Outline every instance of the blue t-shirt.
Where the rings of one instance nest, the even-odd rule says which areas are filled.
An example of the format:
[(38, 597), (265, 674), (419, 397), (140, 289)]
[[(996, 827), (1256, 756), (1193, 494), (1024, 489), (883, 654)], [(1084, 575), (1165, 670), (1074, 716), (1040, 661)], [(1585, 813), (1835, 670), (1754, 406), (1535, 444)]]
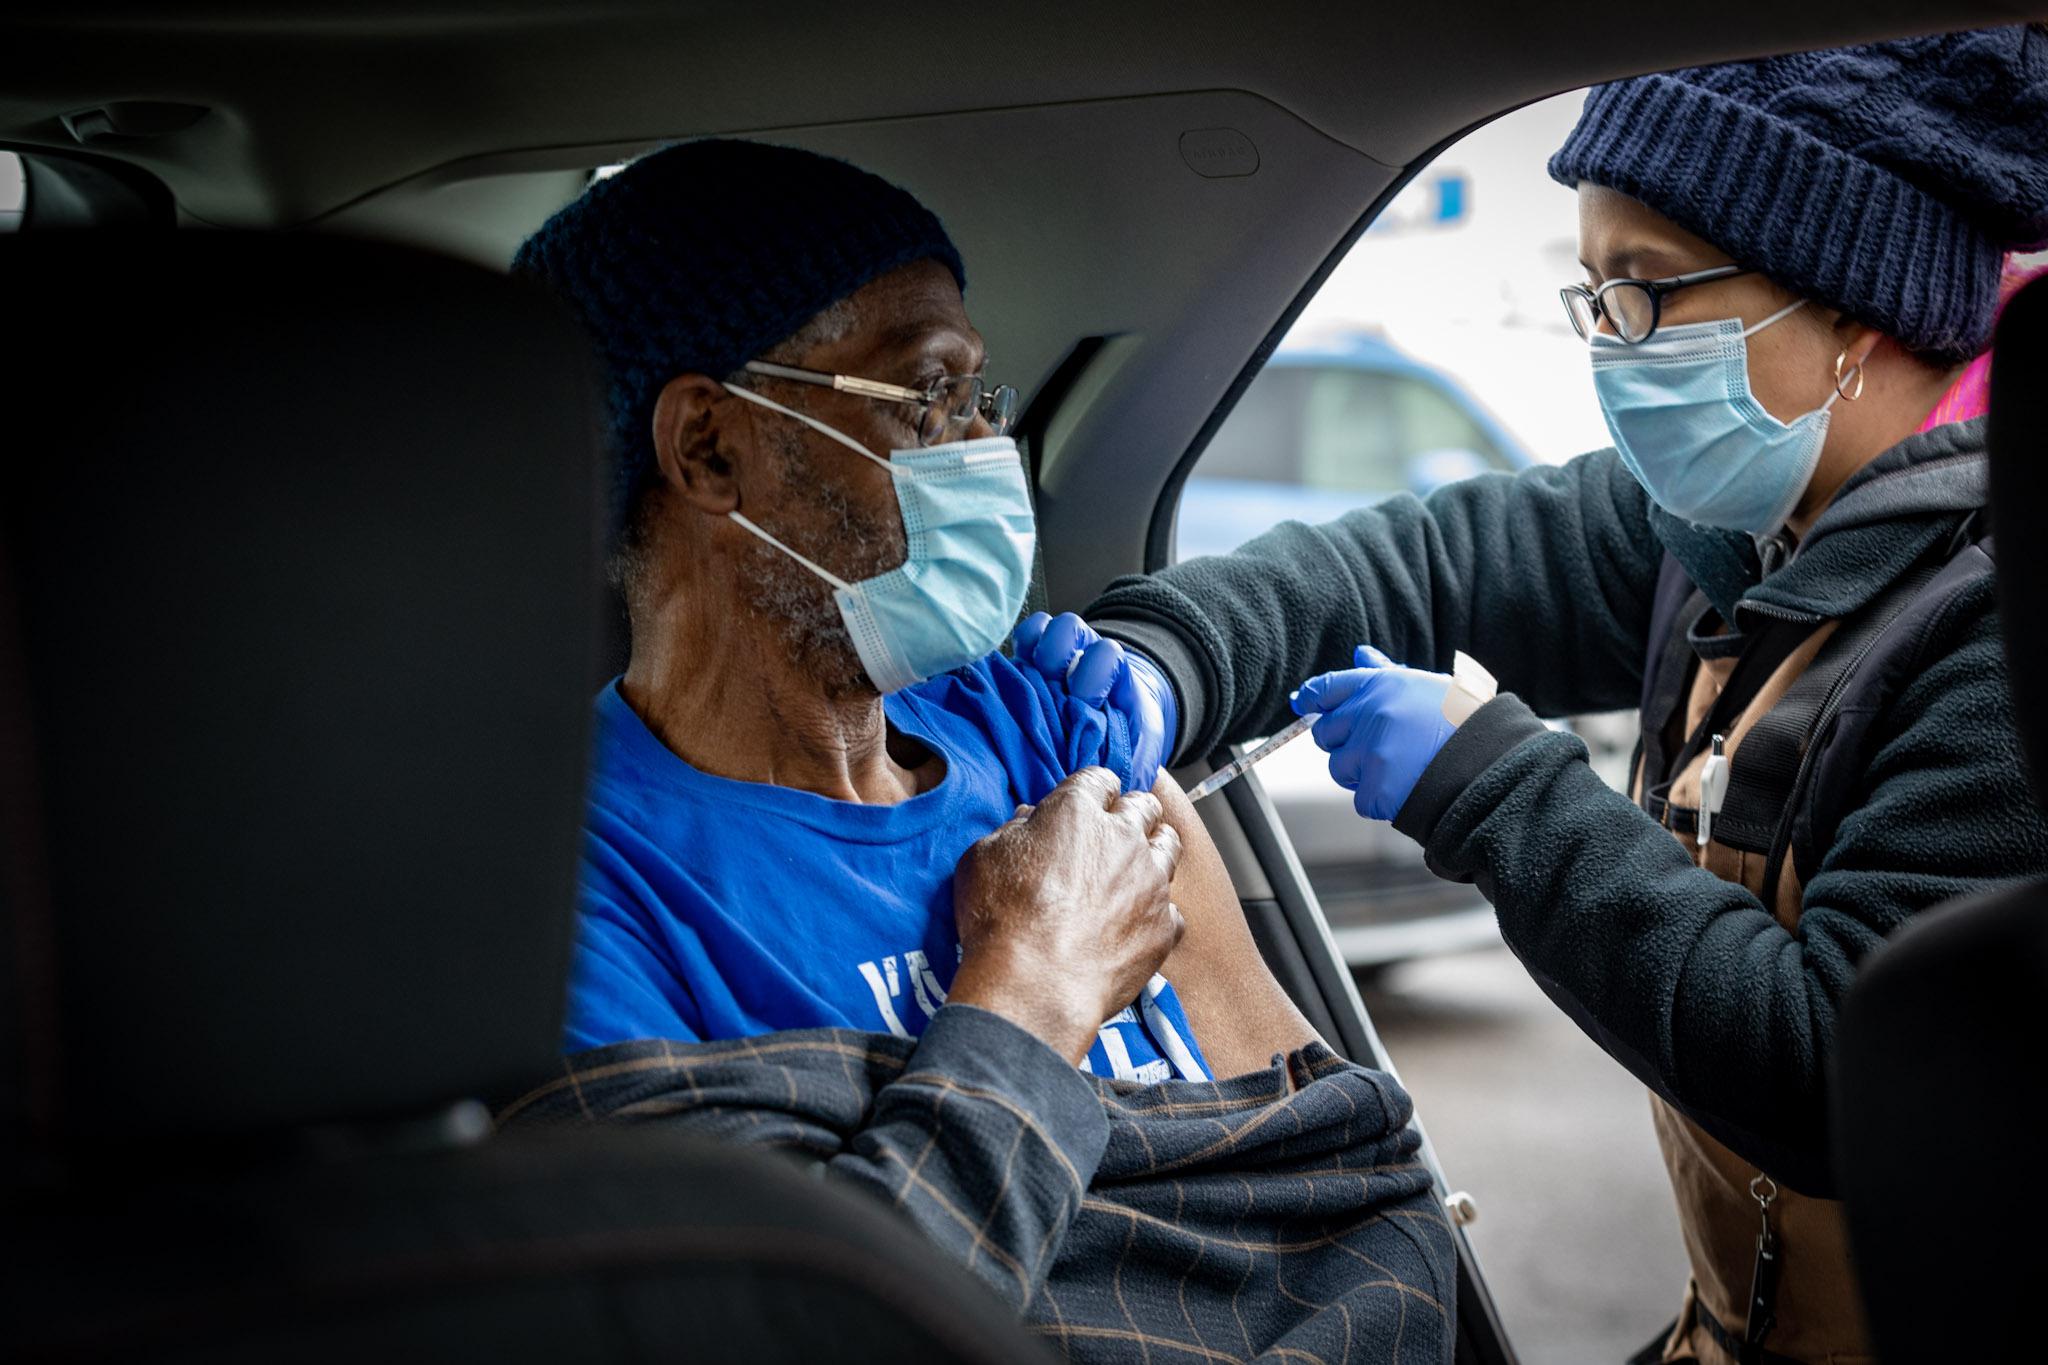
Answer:
[[(961, 954), (952, 911), (953, 869), (971, 844), (1010, 818), (1019, 803), (1036, 804), (1068, 773), (1095, 763), (1124, 772), (1130, 748), (1120, 720), (1053, 693), (1035, 672), (995, 656), (885, 698), (888, 721), (946, 761), (945, 778), (933, 788), (897, 804), (867, 805), (699, 772), (668, 749), (625, 702), (615, 681), (600, 692), (565, 1046), (570, 1052), (638, 1038), (727, 1039), (787, 1029), (832, 1026), (917, 1037), (944, 1000)], [(1137, 1002), (1104, 1025), (1083, 1069), (1139, 1080), (1208, 1079), (1206, 1064), (1172, 986), (1156, 976)]]

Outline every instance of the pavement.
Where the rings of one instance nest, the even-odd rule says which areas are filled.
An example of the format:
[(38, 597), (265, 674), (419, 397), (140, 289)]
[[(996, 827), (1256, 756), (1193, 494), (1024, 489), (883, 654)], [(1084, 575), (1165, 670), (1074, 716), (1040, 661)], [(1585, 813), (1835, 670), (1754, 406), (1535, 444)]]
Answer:
[(1522, 1365), (1618, 1365), (1674, 1317), (1686, 1281), (1685, 1258), (1643, 1087), (1587, 1039), (1536, 987), (1505, 947), (1395, 966), (1363, 985), (1366, 1002), (1454, 1190), (1470, 1192), (1480, 1213), (1469, 1235)]

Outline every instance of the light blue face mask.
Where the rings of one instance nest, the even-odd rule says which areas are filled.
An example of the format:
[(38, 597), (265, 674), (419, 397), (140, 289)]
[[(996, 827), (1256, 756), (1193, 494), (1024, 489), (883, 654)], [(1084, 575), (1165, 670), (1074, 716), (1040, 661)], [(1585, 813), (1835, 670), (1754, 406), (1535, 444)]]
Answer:
[(831, 585), (844, 623), (873, 685), (885, 695), (983, 658), (1001, 644), (1016, 623), (1028, 585), (1035, 544), (1035, 525), (1025, 476), (1014, 439), (998, 436), (894, 452), (886, 460), (834, 428), (740, 386), (727, 391), (797, 420), (884, 468), (892, 478), (907, 540), (906, 562), (885, 573), (852, 583), (835, 576), (734, 510), (728, 517)]
[(1750, 390), (1746, 340), (1804, 305), (1803, 299), (1744, 330), (1739, 318), (1662, 328), (1634, 346), (1599, 332), (1590, 341), (1595, 390), (1620, 457), (1654, 501), (1676, 515), (1696, 523), (1763, 536), (1775, 534), (1793, 510), (1818, 465), (1836, 392), (1815, 410), (1784, 424), (1762, 407)]

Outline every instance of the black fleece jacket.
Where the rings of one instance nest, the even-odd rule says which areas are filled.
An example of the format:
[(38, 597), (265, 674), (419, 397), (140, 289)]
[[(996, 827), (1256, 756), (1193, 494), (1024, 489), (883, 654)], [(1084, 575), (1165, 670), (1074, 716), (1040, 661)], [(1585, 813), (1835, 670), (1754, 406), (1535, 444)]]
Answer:
[(1097, 628), (1158, 660), (1180, 692), (1184, 757), (1269, 732), (1291, 718), (1286, 695), (1309, 675), (1350, 666), (1352, 646), (1368, 641), (1402, 662), (1446, 672), (1460, 648), (1496, 673), (1504, 694), (1466, 721), (1438, 755), (1398, 819), (1441, 874), (1474, 881), (1496, 907), (1505, 939), (1540, 983), (1608, 1050), (1679, 1107), (1758, 1136), (1758, 1153), (1799, 1153), (1801, 1170), (1826, 1164), (1825, 1071), (1837, 1009), (1860, 961), (1915, 911), (2048, 868), (2048, 831), (2026, 785), (1989, 576), (1956, 598), (1921, 640), (1911, 681), (1875, 721), (1857, 797), (1807, 885), (1798, 928), (1787, 932), (1749, 891), (1697, 868), (1672, 835), (1589, 770), (1582, 743), (1536, 718), (1635, 706), (1642, 682), (1655, 580), (1667, 549), (1736, 628), (1758, 613), (1819, 622), (1865, 604), (1956, 530), (1985, 497), (1982, 421), (1939, 428), (1899, 444), (1852, 478), (1786, 564), (1765, 578), (1749, 538), (1685, 524), (1654, 507), (1611, 449), (1558, 466), (1470, 480), (1421, 499), (1402, 496), (1319, 527), (1288, 523), (1228, 554), (1116, 581), (1086, 612)]

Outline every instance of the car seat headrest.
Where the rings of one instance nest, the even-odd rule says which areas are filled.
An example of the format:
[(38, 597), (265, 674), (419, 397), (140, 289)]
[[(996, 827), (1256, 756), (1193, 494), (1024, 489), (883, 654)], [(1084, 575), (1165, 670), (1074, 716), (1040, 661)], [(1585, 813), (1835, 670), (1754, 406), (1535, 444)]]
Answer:
[(2048, 276), (2023, 288), (2006, 306), (1997, 331), (1993, 353), (1988, 434), (2000, 612), (2017, 724), (2027, 753), (2037, 797), (2048, 806), (2048, 542), (2034, 533), (2033, 518), (2048, 510), (2048, 370)]
[(521, 1085), (554, 1064), (572, 928), (580, 804), (601, 583), (597, 391), (583, 339), (554, 303), (527, 284), (426, 254), (308, 234), (169, 233), (106, 239), (85, 233), (0, 239), (0, 371), (10, 378), (0, 469), (0, 1126), (0, 1144), (201, 1137), (412, 1115)]

